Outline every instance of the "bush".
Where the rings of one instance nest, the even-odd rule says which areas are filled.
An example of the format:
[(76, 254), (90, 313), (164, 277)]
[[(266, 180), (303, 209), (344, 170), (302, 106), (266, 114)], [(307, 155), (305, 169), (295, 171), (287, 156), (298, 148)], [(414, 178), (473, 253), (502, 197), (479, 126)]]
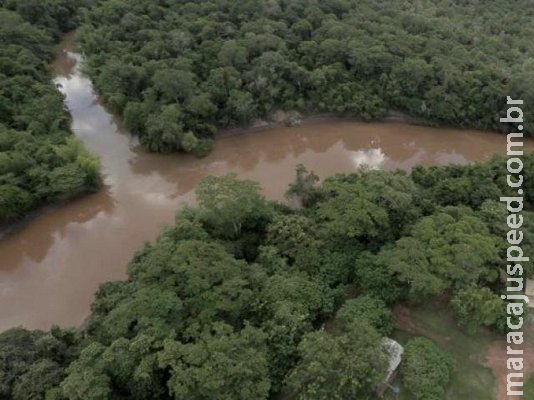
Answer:
[(353, 323), (353, 321), (360, 319), (366, 321), (372, 326), (381, 334), (385, 336), (389, 335), (392, 331), (394, 326), (394, 319), (391, 310), (387, 308), (385, 303), (382, 300), (366, 295), (353, 299), (347, 300), (337, 313), (336, 318), (343, 328), (344, 330)]
[(445, 399), (445, 390), (453, 372), (453, 361), (451, 357), (443, 351), (434, 343), (428, 339), (421, 337), (410, 339), (405, 348), (404, 359), (404, 364), (402, 368), (402, 380), (404, 387), (408, 389), (414, 396), (418, 400), (441, 400)]

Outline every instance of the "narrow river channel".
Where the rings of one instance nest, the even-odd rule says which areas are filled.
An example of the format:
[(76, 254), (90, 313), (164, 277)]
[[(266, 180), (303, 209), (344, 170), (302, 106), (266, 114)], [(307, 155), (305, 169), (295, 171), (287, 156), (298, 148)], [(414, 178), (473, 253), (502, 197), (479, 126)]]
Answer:
[[(65, 102), (72, 116), (72, 129), (90, 151), (100, 157), (105, 185), (98, 193), (86, 196), (40, 215), (0, 241), (0, 331), (15, 326), (46, 329), (52, 325), (77, 326), (86, 318), (95, 291), (101, 282), (126, 278), (126, 265), (134, 253), (145, 241), (154, 239), (164, 225), (172, 223), (175, 212), (181, 205), (194, 201), (194, 189), (205, 175), (235, 172), (241, 177), (259, 181), (268, 198), (282, 199), (288, 183), (293, 180), (295, 164), (302, 163), (322, 177), (336, 173), (353, 171), (362, 165), (388, 169), (403, 168), (408, 169), (417, 164), (465, 163), (490, 157), (494, 152), (506, 152), (506, 139), (504, 135), (449, 129), (435, 129), (398, 123), (364, 123), (346, 120), (311, 120), (298, 127), (280, 127), (249, 131), (234, 135), (223, 135), (217, 141), (213, 152), (203, 159), (181, 154), (168, 155), (148, 154), (139, 148), (135, 139), (119, 127), (113, 116), (101, 105), (89, 79), (80, 70), (81, 56), (71, 50), (72, 36), (67, 36), (55, 62), (56, 82), (65, 96)], [(534, 150), (534, 142), (529, 142), (527, 146)]]

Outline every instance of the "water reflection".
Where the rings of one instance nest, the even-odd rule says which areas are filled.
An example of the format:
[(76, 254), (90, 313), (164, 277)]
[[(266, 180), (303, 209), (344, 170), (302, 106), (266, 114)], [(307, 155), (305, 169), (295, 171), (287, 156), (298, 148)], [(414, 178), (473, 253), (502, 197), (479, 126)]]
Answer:
[(378, 169), (383, 168), (386, 157), (381, 148), (375, 148), (367, 150), (362, 150), (354, 151), (352, 156), (352, 160), (354, 165), (356, 169), (364, 167), (371, 169)]
[(408, 169), (417, 164), (463, 163), (489, 157), (492, 153), (506, 151), (505, 136), (447, 129), (434, 129), (395, 123), (378, 123), (368, 124), (347, 120), (312, 120), (298, 127), (254, 130), (235, 135), (226, 133), (217, 140), (213, 152), (203, 159), (177, 154), (166, 155), (148, 154), (139, 148), (137, 140), (131, 137), (103, 107), (94, 93), (91, 81), (79, 71), (81, 57), (70, 49), (71, 37), (67, 37), (63, 51), (58, 56), (55, 64), (56, 80), (65, 96), (65, 103), (72, 115), (72, 129), (90, 151), (100, 157), (106, 186), (98, 193), (84, 197), (42, 215), (17, 232), (0, 241), (0, 330), (19, 325), (35, 328), (48, 328), (51, 324), (78, 325), (86, 316), (95, 290), (102, 281), (125, 278), (126, 264), (144, 241), (153, 239), (165, 224), (172, 223), (175, 212), (182, 204), (194, 202), (194, 190), (200, 180), (207, 175), (234, 172), (243, 178), (259, 181), (268, 197), (281, 200), (288, 184), (293, 179), (295, 164), (302, 163), (322, 177), (342, 172), (352, 172), (365, 165), (373, 168)]

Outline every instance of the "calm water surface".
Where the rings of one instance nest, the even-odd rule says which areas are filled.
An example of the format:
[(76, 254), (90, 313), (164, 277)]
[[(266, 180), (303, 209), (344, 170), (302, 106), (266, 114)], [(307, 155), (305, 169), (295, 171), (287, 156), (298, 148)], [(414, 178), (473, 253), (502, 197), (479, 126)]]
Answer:
[[(19, 325), (45, 329), (55, 324), (66, 326), (78, 325), (86, 318), (95, 291), (101, 282), (125, 278), (126, 265), (135, 251), (147, 240), (153, 240), (164, 225), (172, 223), (175, 212), (182, 204), (194, 202), (194, 188), (205, 175), (235, 172), (241, 177), (259, 181), (267, 197), (281, 200), (288, 184), (293, 179), (295, 164), (302, 163), (321, 176), (353, 171), (362, 165), (389, 169), (410, 168), (417, 164), (465, 163), (488, 158), (492, 153), (506, 151), (506, 138), (502, 135), (447, 129), (435, 129), (396, 123), (363, 123), (352, 121), (310, 121), (298, 127), (257, 130), (218, 139), (213, 152), (202, 160), (184, 154), (167, 155), (147, 154), (139, 148), (135, 139), (119, 128), (112, 115), (100, 104), (90, 80), (79, 71), (81, 56), (69, 50), (71, 37), (67, 38), (55, 63), (56, 81), (65, 96), (66, 105), (72, 115), (74, 132), (91, 152), (101, 158), (105, 185), (98, 193), (87, 196), (38, 217), (19, 230), (0, 241), (0, 330)], [(529, 142), (528, 146), (534, 150), (534, 142)]]

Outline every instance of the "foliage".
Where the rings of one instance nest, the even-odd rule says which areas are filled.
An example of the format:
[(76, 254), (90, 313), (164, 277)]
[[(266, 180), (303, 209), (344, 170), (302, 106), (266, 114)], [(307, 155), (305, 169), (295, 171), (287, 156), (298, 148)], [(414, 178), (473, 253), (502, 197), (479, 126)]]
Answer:
[(237, 179), (235, 174), (230, 174), (220, 178), (212, 177), (208, 177), (201, 182), (197, 191), (198, 202), (202, 209), (201, 219), (205, 221), (209, 224), (209, 228), (214, 231), (217, 236), (232, 238), (240, 235), (242, 231), (252, 227), (260, 221), (269, 219), (270, 210), (266, 202), (259, 192), (259, 186), (256, 182), (248, 181), (241, 181)]
[(304, 165), (300, 164), (296, 166), (296, 177), (295, 182), (290, 184), (286, 196), (290, 199), (296, 198), (303, 207), (311, 207), (323, 198), (325, 194), (317, 185), (319, 178), (317, 175), (312, 172), (308, 172)]
[(449, 207), (445, 208), (430, 216), (424, 217), (413, 226), (410, 235), (400, 239), (392, 246), (385, 247), (378, 256), (379, 262), (386, 266), (397, 275), (399, 280), (408, 284), (411, 296), (415, 299), (423, 299), (427, 296), (437, 295), (450, 288), (463, 284), (476, 284), (481, 281), (491, 282), (497, 278), (497, 271), (491, 267), (499, 264), (498, 241), (489, 231), (487, 225), (467, 208), (461, 208)]
[(78, 25), (77, 9), (86, 3), (86, 0), (3, 0), (0, 4), (7, 9), (17, 12), (23, 19), (31, 24), (45, 29), (51, 33), (55, 39), (59, 38), (60, 34), (75, 29)]
[(421, 216), (422, 208), (419, 189), (405, 173), (401, 172), (392, 173), (383, 171), (365, 171), (347, 176), (342, 175), (327, 179), (322, 186), (328, 194), (327, 198), (317, 206), (317, 217), (321, 224), (322, 234), (330, 240), (338, 240), (341, 247), (345, 243), (355, 244), (355, 240), (373, 249), (395, 237), (399, 237), (404, 231), (407, 225)]
[(422, 337), (417, 337), (409, 341), (405, 347), (404, 360), (404, 364), (402, 368), (402, 380), (405, 387), (419, 400), (438, 400), (445, 399), (445, 389), (451, 377), (454, 366), (451, 357), (430, 340)]
[[(364, 170), (323, 180), (301, 165), (287, 194), (299, 207), (292, 208), (265, 200), (257, 183), (237, 180), (235, 176), (209, 177), (198, 186), (198, 207), (181, 209), (172, 227), (165, 228), (156, 241), (139, 250), (128, 267), (128, 280), (103, 284), (96, 295), (87, 325), (78, 333), (54, 328), (47, 332), (13, 329), (0, 334), (0, 397), (15, 399), (79, 400), (94, 399), (267, 399), (286, 391), (300, 399), (370, 399), (387, 366), (379, 339), (393, 330), (392, 304), (407, 298), (420, 301), (450, 293), (459, 324), (472, 332), (484, 324), (502, 331), (504, 304), (495, 293), (506, 286), (501, 277), (505, 209), (495, 199), (513, 193), (506, 183), (505, 161), (497, 157), (488, 162), (462, 166), (415, 168), (412, 173)], [(148, 150), (166, 152), (178, 150), (203, 155), (209, 152), (216, 130), (271, 115), (278, 109), (342, 113), (366, 119), (382, 118), (389, 110), (400, 110), (434, 123), (500, 130), (505, 96), (534, 100), (532, 72), (532, 30), (525, 29), (534, 11), (522, 0), (519, 15), (504, 0), (443, 2), (438, 0), (377, 2), (369, 0), (280, 1), (84, 0), (0, 0), (0, 223), (17, 218), (39, 205), (99, 186), (98, 164), (70, 134), (61, 96), (51, 84), (47, 66), (59, 35), (79, 24), (74, 12), (84, 5), (81, 41), (88, 71), (109, 107), (121, 114), (126, 125)], [(402, 380), (417, 399), (442, 399), (452, 372), (451, 359), (429, 340), (418, 338), (407, 344)], [(534, 205), (534, 154), (524, 155), (526, 206)], [(317, 328), (336, 315), (340, 326), (338, 335)], [(533, 248), (534, 224), (525, 222), (525, 251)], [(532, 109), (527, 109), (525, 129), (532, 134)], [(534, 273), (532, 262), (524, 264), (526, 276)]]
[(358, 256), (352, 259), (352, 266), (354, 279), (358, 284), (359, 288), (365, 293), (375, 298), (383, 300), (387, 304), (392, 304), (406, 297), (406, 292), (410, 289), (398, 280), (394, 272), (387, 267), (379, 263), (376, 256), (367, 251), (358, 254)]
[(280, 255), (284, 257), (289, 265), (304, 271), (314, 272), (319, 266), (321, 259), (320, 254), (320, 250), (322, 243), (316, 234), (316, 227), (312, 219), (302, 215), (280, 215), (273, 218), (272, 222), (267, 226), (267, 236), (266, 240), (267, 244), (275, 247)]
[(53, 328), (50, 332), (28, 331), (20, 328), (16, 328), (0, 333), (0, 398), (11, 398), (15, 400), (44, 399), (44, 393), (60, 383), (65, 376), (65, 368), (77, 355), (77, 347), (80, 339), (74, 332)]
[(79, 142), (72, 137), (68, 129), (69, 121), (63, 107), (62, 97), (53, 86), (48, 75), (47, 62), (53, 57), (54, 41), (58, 39), (60, 32), (73, 28), (77, 23), (73, 13), (78, 3), (64, 0), (26, 0), (18, 1), (6, 0), (0, 2), (0, 91), (0, 224), (19, 218), (38, 205), (73, 195), (79, 192), (96, 189), (100, 183), (98, 162), (88, 154)]
[[(532, 72), (533, 31), (520, 28), (529, 24), (534, 12), (526, 0), (512, 9), (504, 0), (447, 2), (431, 0), (408, 4), (401, 0), (390, 1), (386, 4), (370, 0), (282, 1), (237, 1), (223, 0), (195, 3), (183, 1), (104, 0), (89, 8), (85, 16), (81, 39), (89, 73), (108, 104), (123, 115), (128, 128), (139, 134), (144, 145), (152, 151), (182, 150), (202, 153), (218, 128), (250, 122), (258, 117), (268, 116), (278, 109), (344, 113), (366, 119), (382, 118), (389, 110), (400, 110), (431, 123), (503, 130), (498, 118), (506, 113), (505, 97), (533, 99)], [(525, 110), (526, 128), (531, 133), (531, 110)]]
[(222, 177), (208, 177), (199, 184), (197, 192), (197, 197), (200, 205), (199, 218), (207, 232), (219, 239), (225, 244), (226, 248), (230, 250), (239, 258), (254, 259), (257, 254), (257, 249), (262, 239), (266, 226), (273, 216), (274, 209), (261, 195), (259, 185), (255, 182), (238, 180), (235, 174), (229, 174)]
[(392, 312), (387, 308), (385, 303), (382, 300), (366, 295), (353, 299), (347, 300), (336, 314), (337, 321), (342, 325), (343, 329), (347, 329), (356, 320), (362, 320), (367, 322), (383, 336), (391, 335), (394, 325), (394, 320)]
[[(91, 307), (91, 316), (79, 336), (56, 330), (46, 333), (19, 329), (0, 334), (0, 396), (15, 399), (31, 398), (53, 400), (104, 399), (267, 399), (284, 394), (299, 399), (374, 399), (376, 386), (384, 378), (386, 363), (379, 340), (393, 329), (392, 305), (408, 299), (450, 298), (460, 325), (473, 333), (481, 325), (503, 332), (505, 305), (497, 294), (506, 288), (500, 271), (503, 267), (504, 209), (490, 197), (474, 203), (471, 195), (452, 205), (436, 201), (442, 181), (466, 175), (474, 166), (419, 169), (410, 174), (400, 172), (364, 171), (328, 178), (320, 185), (313, 179), (313, 190), (322, 195), (296, 209), (264, 199), (257, 184), (231, 176), (209, 177), (198, 186), (198, 207), (183, 207), (177, 215), (173, 226), (165, 228), (155, 242), (141, 248), (128, 266), (128, 280), (102, 284)], [(417, 399), (442, 399), (451, 375), (451, 361), (430, 341), (418, 338), (407, 345), (403, 373), (404, 383)], [(493, 179), (480, 182), (480, 193), (491, 193), (492, 185), (508, 173), (492, 160), (474, 167), (483, 176), (492, 173)], [(65, 157), (76, 151), (66, 145), (60, 153)], [(527, 241), (533, 232), (530, 223), (525, 223)]]
[(306, 334), (298, 347), (300, 360), (293, 371), (288, 375), (287, 382), (290, 391), (300, 400), (339, 400), (349, 398), (367, 399), (375, 386), (385, 378), (387, 366), (387, 358), (381, 347), (380, 336), (366, 321), (354, 319), (347, 329), (346, 333), (339, 336), (334, 336), (323, 331)]
[(458, 291), (451, 301), (452, 310), (456, 313), (459, 325), (463, 327), (471, 334), (475, 334), (480, 326), (491, 326), (498, 322), (503, 316), (501, 311), (503, 307), (503, 302), (500, 297), (495, 294), (487, 287), (480, 288), (472, 287), (468, 287)]
[(188, 398), (186, 399), (243, 400), (267, 398), (270, 386), (265, 348), (265, 335), (260, 330), (246, 327), (238, 333), (233, 333), (231, 327), (219, 324), (213, 327), (213, 333), (203, 335), (197, 342), (189, 344), (183, 344), (173, 341), (166, 341), (163, 350), (158, 354), (159, 366), (164, 367), (170, 366), (171, 374), (168, 384), (170, 393), (177, 399)]

